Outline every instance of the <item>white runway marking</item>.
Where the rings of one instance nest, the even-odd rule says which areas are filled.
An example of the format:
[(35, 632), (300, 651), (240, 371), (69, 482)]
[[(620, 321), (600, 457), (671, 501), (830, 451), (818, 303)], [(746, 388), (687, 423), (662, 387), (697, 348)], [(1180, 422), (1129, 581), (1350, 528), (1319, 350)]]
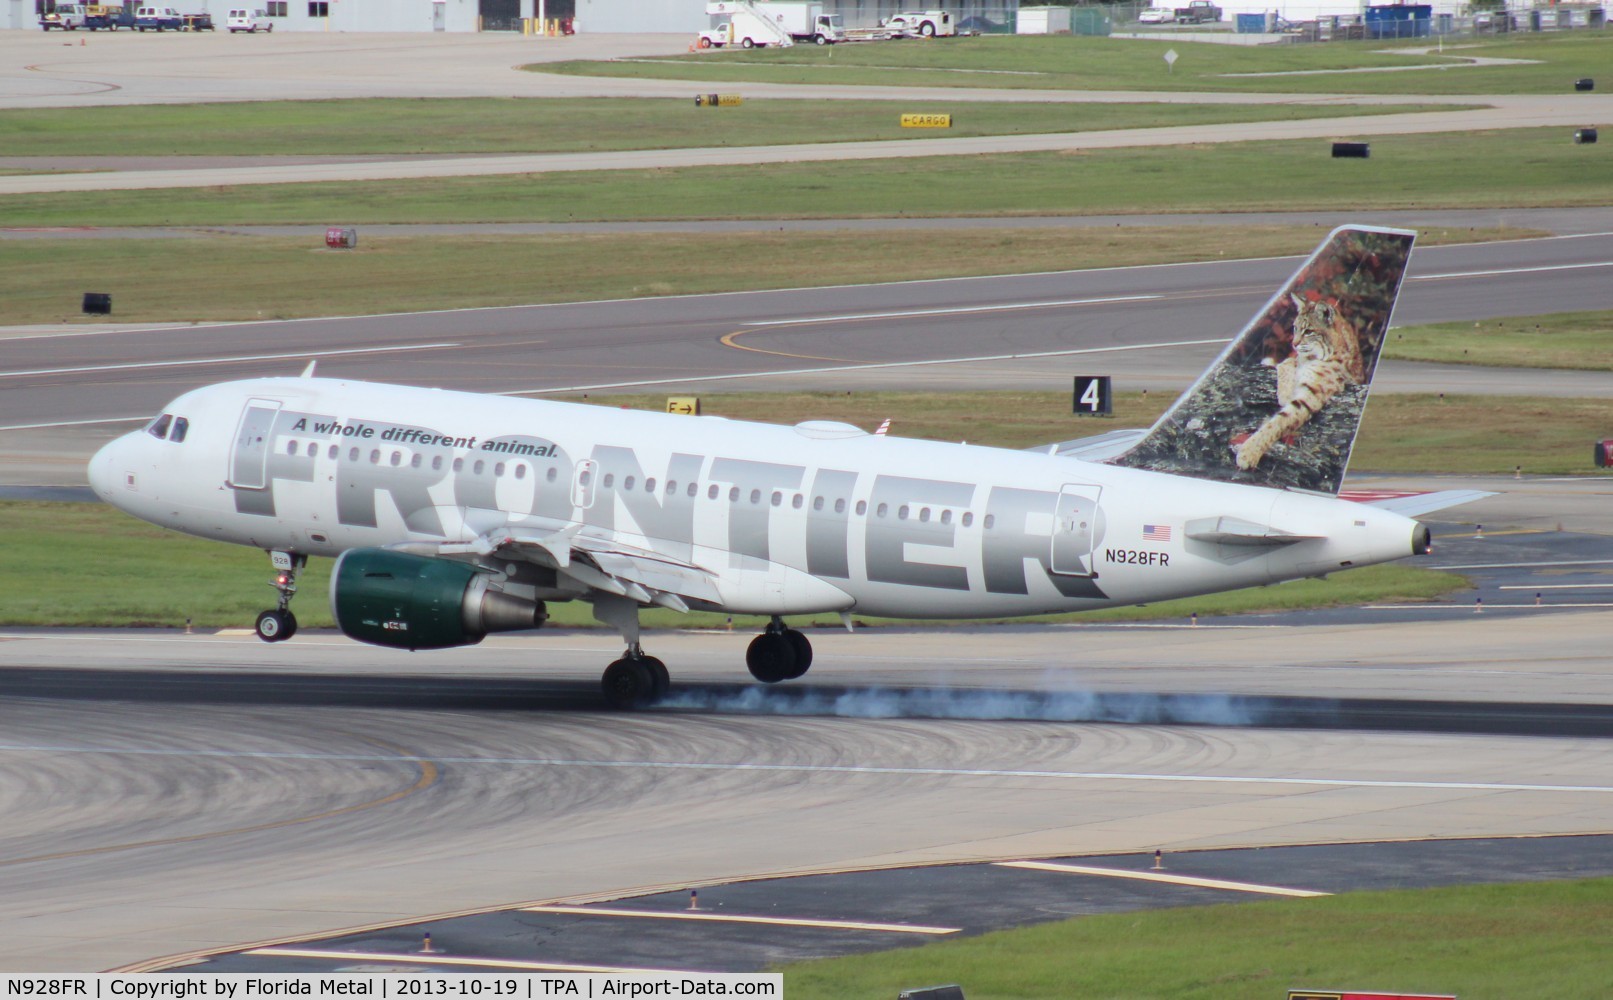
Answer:
[[(1558, 603), (1550, 605), (1489, 603), (1481, 606), (1489, 609), (1523, 609), (1543, 611), (1549, 611), (1573, 608), (1613, 608), (1613, 603), (1576, 603)], [(1474, 613), (1478, 604), (1410, 604), (1406, 605), (1367, 605), (1363, 610), (1444, 610)]]
[(1305, 898), (1327, 896), (1332, 893), (1173, 874), (1163, 871), (1143, 871), (1030, 861), (998, 862), (996, 866), (1002, 867), (1137, 880), (1243, 892)]
[(959, 933), (961, 928), (931, 926), (802, 918), (767, 917), (684, 910), (656, 911), (637, 909), (550, 905), (522, 907), (522, 912), (563, 914), (577, 916), (600, 916), (721, 922), (913, 934), (940, 935)]
[(1504, 585), (1498, 588), (1502, 590), (1520, 590), (1524, 591), (1533, 590), (1578, 589), (1600, 589), (1613, 588), (1613, 583), (1587, 583), (1579, 584), (1537, 585), (1533, 586), (1525, 585)]
[(151, 419), (150, 413), (145, 415), (82, 420), (0, 426), (0, 432), (37, 429), (45, 429), (118, 423), (143, 423)]
[(1070, 306), (1158, 300), (1165, 296), (1156, 294), (1089, 298), (1082, 299), (920, 309), (870, 313), (818, 316), (789, 319), (745, 322), (746, 327), (763, 327), (832, 322), (961, 314)]
[(451, 348), (462, 345), (454, 343), (383, 345), (359, 348), (327, 350), (315, 350), (245, 356), (228, 356), (160, 361), (30, 370), (0, 371), (0, 378), (15, 378), (48, 375), (103, 372), (278, 360), (322, 358), (357, 354), (392, 353)]
[(1531, 792), (1585, 794), (1613, 793), (1613, 785), (1580, 785), (1531, 783), (1256, 776), (974, 768), (738, 763), (675, 761), (424, 755), (405, 756), (373, 753), (319, 753), (193, 749), (155, 749), (52, 745), (0, 744), (0, 753), (72, 753), (156, 757), (394, 763), (426, 759), (437, 764), (723, 772), (913, 776), (1034, 779), (1058, 781), (1103, 781), (1282, 786), (1305, 788), (1364, 788), (1421, 790), (1449, 792)]
[(659, 977), (701, 975), (708, 974), (698, 970), (676, 970), (630, 967), (619, 967), (442, 955), (427, 953), (387, 953), (277, 947), (250, 949), (240, 954), (259, 956), (328, 959), (344, 961), (356, 960), (425, 965), (487, 967), (517, 970), (542, 971), (583, 974), (614, 974), (655, 976)]
[(1000, 355), (841, 365), (794, 369), (678, 377), (504, 391), (491, 395), (522, 396), (676, 384), (701, 383), (732, 380), (941, 365), (1018, 360), (1209, 345), (1224, 345), (1229, 341), (1223, 337), (1198, 340), (1076, 349)]
[(1581, 560), (1472, 564), (1430, 566), (1431, 570), (1466, 570), (1475, 569), (1551, 567), (1613, 564), (1613, 560), (1607, 559), (1598, 560)]
[(1407, 281), (1427, 281), (1462, 278), (1533, 273), (1598, 268), (1613, 266), (1613, 261), (1597, 262), (1483, 270), (1407, 276)]

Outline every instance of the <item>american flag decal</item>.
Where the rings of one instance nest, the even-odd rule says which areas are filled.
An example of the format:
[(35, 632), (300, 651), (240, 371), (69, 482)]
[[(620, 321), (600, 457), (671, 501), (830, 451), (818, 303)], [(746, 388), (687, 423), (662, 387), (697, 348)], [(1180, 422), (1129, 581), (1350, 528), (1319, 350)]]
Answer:
[(1171, 540), (1171, 527), (1166, 525), (1144, 524), (1142, 531), (1142, 536), (1145, 540), (1154, 541), (1163, 541), (1167, 542)]

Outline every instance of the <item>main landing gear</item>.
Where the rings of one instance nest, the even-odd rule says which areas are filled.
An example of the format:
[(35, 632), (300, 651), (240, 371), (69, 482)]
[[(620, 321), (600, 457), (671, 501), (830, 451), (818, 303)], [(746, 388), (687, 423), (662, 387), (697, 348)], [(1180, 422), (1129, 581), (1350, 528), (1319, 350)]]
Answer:
[(296, 577), (307, 564), (307, 555), (273, 550), (269, 555), (277, 574), (271, 582), (279, 594), (277, 609), (262, 611), (255, 622), (255, 632), (261, 640), (272, 643), (289, 639), (297, 632), (297, 619), (289, 609), (289, 604), (297, 590)]
[(754, 639), (747, 649), (746, 660), (748, 669), (757, 680), (769, 684), (796, 679), (804, 675), (812, 664), (813, 652), (809, 640), (799, 631), (787, 628), (779, 616), (773, 616), (765, 632)]
[[(669, 672), (662, 661), (643, 652), (639, 640), (638, 603), (630, 599), (613, 595), (602, 595), (593, 601), (595, 619), (619, 630), (627, 646), (624, 654), (605, 669), (601, 684), (605, 702), (612, 709), (626, 709), (645, 706), (665, 697), (670, 687)], [(813, 653), (810, 641), (797, 630), (787, 628), (780, 617), (774, 616), (764, 633), (751, 642), (746, 654), (747, 666), (757, 680), (770, 684), (803, 677), (812, 663)]]

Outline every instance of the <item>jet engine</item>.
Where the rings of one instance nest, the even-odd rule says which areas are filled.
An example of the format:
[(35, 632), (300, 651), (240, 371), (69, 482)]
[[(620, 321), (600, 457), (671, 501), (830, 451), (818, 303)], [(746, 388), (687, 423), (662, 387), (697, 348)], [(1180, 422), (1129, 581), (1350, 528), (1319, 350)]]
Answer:
[(411, 650), (444, 648), (477, 644), (489, 633), (539, 628), (547, 620), (546, 605), (495, 589), (494, 577), (465, 563), (379, 548), (350, 549), (339, 556), (332, 571), (330, 596), (333, 615), (343, 634), (362, 642)]

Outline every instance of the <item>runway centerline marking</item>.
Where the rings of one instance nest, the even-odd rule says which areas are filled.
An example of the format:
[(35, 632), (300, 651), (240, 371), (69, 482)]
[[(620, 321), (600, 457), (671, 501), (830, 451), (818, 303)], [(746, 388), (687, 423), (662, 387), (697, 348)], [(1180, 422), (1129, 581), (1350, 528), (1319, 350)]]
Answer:
[(1327, 896), (1332, 894), (1325, 892), (1173, 874), (1162, 871), (1143, 871), (1031, 861), (995, 862), (1000, 867), (1126, 879), (1262, 894), (1307, 898)]
[(1594, 560), (1577, 560), (1497, 563), (1444, 565), (1439, 565), (1427, 567), (1436, 570), (1459, 570), (1505, 568), (1524, 568), (1602, 565), (1613, 564), (1613, 559), (1596, 559)]
[(982, 356), (854, 364), (835, 366), (664, 378), (502, 391), (491, 395), (516, 396), (580, 392), (608, 389), (691, 384), (757, 378), (825, 374), (843, 372), (1015, 360), (1020, 360), (1209, 345), (1226, 345), (1229, 338), (1220, 337), (1197, 340), (1088, 348)]
[[(431, 754), (430, 761), (436, 764), (656, 770), (707, 772), (750, 772), (761, 773), (1038, 779), (1061, 781), (1117, 781), (1238, 785), (1262, 785), (1307, 788), (1370, 788), (1438, 791), (1525, 792), (1592, 794), (1613, 794), (1613, 785), (1576, 785), (1532, 783), (1220, 775), (1015, 769), (744, 763), (520, 757), (454, 756)], [(238, 758), (250, 759), (371, 762), (397, 762), (408, 758), (382, 754), (255, 751), (213, 749), (154, 749), (52, 745), (0, 744), (0, 753), (74, 753), (158, 757)]]
[(50, 375), (119, 371), (277, 360), (332, 357), (359, 354), (408, 352), (452, 348), (462, 345), (455, 343), (432, 343), (426, 344), (381, 345), (361, 348), (301, 351), (284, 353), (159, 361), (29, 370), (0, 371), (0, 378), (17, 378)]
[(805, 317), (789, 319), (751, 321), (744, 323), (746, 327), (753, 328), (897, 318), (932, 316), (1061, 307), (1092, 304), (1104, 304), (1160, 300), (1166, 296), (1160, 294), (1138, 294), (1140, 295), (1097, 297), (1077, 299), (930, 308)]
[(933, 926), (804, 918), (769, 917), (682, 910), (656, 911), (637, 909), (558, 905), (539, 905), (520, 908), (523, 912), (595, 916), (704, 921), (784, 926), (929, 935), (942, 935), (959, 933), (961, 928)]
[(278, 947), (253, 948), (239, 953), (243, 955), (327, 959), (343, 961), (361, 960), (424, 965), (489, 967), (518, 970), (545, 971), (580, 974), (608, 974), (668, 976), (696, 976), (709, 974), (698, 970), (678, 970), (574, 964), (415, 953), (388, 953)]
[(46, 429), (118, 423), (143, 423), (152, 419), (150, 414), (135, 416), (91, 419), (42, 423), (10, 425), (0, 426), (0, 432), (37, 429)]

